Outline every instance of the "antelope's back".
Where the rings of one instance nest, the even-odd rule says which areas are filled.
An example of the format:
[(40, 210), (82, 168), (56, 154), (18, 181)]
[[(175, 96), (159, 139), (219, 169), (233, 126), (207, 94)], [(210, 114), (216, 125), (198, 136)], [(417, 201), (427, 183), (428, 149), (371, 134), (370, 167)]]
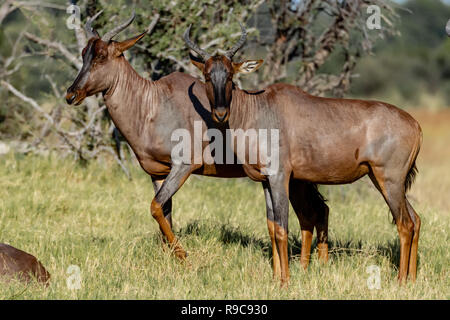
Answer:
[(21, 250), (15, 248), (9, 245), (0, 243), (0, 279), (8, 280), (12, 278), (16, 278), (23, 281), (29, 281), (34, 276), (39, 282), (48, 283), (50, 275), (41, 263), (33, 256)]

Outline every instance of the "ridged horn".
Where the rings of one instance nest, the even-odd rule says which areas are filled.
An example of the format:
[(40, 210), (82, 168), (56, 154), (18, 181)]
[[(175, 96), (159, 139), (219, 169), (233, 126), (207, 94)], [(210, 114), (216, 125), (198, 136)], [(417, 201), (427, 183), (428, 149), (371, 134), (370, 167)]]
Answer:
[(192, 50), (198, 54), (202, 57), (204, 61), (208, 60), (211, 56), (206, 51), (202, 49), (196, 44), (192, 41), (191, 41), (189, 37), (190, 31), (192, 25), (189, 25), (189, 26), (184, 33), (183, 38), (188, 47), (188, 48)]
[(238, 42), (229, 50), (225, 53), (225, 56), (229, 58), (231, 60), (238, 50), (243, 46), (245, 42), (247, 37), (247, 33), (245, 27), (239, 22), (241, 29), (241, 36)]
[(133, 10), (132, 16), (126, 21), (108, 32), (104, 35), (102, 36), (101, 40), (105, 42), (108, 42), (115, 36), (126, 28), (132, 23), (135, 18), (135, 10)]
[(92, 26), (92, 22), (104, 11), (102, 10), (100, 11), (92, 17), (88, 19), (85, 25), (85, 29), (87, 36), (88, 39), (95, 37), (99, 37), (99, 34), (94, 30)]

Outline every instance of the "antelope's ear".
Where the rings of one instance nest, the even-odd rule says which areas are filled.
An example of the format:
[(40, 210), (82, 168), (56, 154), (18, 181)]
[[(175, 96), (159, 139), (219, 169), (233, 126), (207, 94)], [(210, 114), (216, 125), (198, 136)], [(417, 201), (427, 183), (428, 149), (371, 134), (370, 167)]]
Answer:
[(262, 65), (263, 61), (264, 60), (248, 60), (243, 62), (237, 63), (233, 63), (234, 72), (237, 73), (250, 73), (255, 71)]
[(204, 64), (203, 62), (199, 62), (194, 60), (191, 60), (191, 63), (195, 66), (203, 73), (204, 69)]
[(201, 58), (199, 58), (193, 55), (189, 52), (189, 56), (191, 63), (195, 66), (203, 73), (204, 69), (204, 63)]
[(141, 34), (135, 37), (125, 40), (121, 42), (116, 42), (115, 45), (115, 52), (116, 56), (118, 56), (122, 54), (123, 52), (127, 50), (133, 46), (142, 38), (147, 34), (147, 31), (146, 31)]

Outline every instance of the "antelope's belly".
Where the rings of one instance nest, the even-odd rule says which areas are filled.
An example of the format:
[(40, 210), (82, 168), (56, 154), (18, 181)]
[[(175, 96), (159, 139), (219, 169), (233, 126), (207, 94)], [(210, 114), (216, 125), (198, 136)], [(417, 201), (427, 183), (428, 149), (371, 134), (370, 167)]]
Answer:
[(139, 158), (138, 156), (138, 160), (141, 166), (145, 172), (152, 176), (164, 176), (168, 175), (171, 169), (171, 164), (166, 162), (158, 161), (155, 160), (150, 158)]
[(266, 171), (261, 170), (261, 167), (257, 165), (253, 165), (245, 164), (244, 166), (243, 164), (243, 168), (245, 172), (245, 173), (251, 180), (259, 182), (267, 180), (267, 177), (268, 175)]
[(369, 166), (365, 163), (358, 163), (354, 161), (349, 161), (322, 163), (312, 163), (308, 164), (302, 163), (293, 165), (293, 177), (296, 179), (305, 180), (316, 183), (323, 184), (339, 184), (350, 183), (360, 178), (369, 172)]
[(202, 166), (193, 172), (194, 174), (208, 176), (224, 178), (235, 178), (246, 177), (246, 174), (241, 164), (203, 164)]

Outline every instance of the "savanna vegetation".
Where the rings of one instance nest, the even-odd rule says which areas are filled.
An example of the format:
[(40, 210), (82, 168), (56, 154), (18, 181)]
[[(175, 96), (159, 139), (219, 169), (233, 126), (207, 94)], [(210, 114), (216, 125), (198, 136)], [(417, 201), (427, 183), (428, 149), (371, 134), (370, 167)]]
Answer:
[[(0, 299), (410, 299), (450, 299), (449, 266), (450, 202), (446, 192), (450, 189), (450, 112), (450, 39), (445, 34), (445, 24), (450, 16), (450, 6), (441, 0), (413, 0), (398, 2), (379, 0), (327, 1), (322, 0), (274, 1), (168, 1), (82, 0), (69, 2), (80, 7), (81, 24), (100, 10), (104, 10), (94, 25), (101, 34), (130, 15), (133, 6), (137, 14), (136, 21), (118, 38), (123, 39), (147, 29), (150, 33), (126, 55), (136, 70), (146, 78), (157, 79), (176, 70), (198, 75), (191, 64), (181, 35), (189, 24), (193, 24), (191, 38), (211, 52), (228, 47), (239, 35), (239, 20), (248, 25), (249, 41), (235, 58), (265, 59), (264, 66), (253, 75), (237, 78), (237, 84), (250, 89), (281, 81), (296, 84), (312, 94), (377, 99), (395, 104), (409, 111), (422, 125), (424, 140), (418, 159), (419, 174), (408, 196), (422, 220), (417, 282), (399, 287), (396, 279), (399, 256), (398, 234), (386, 204), (367, 178), (351, 185), (320, 187), (330, 206), (330, 262), (324, 266), (318, 262), (314, 251), (307, 272), (300, 267), (298, 259), (301, 243), (299, 226), (295, 214), (291, 213), (289, 243), (291, 278), (289, 289), (280, 290), (278, 281), (272, 281), (270, 242), (266, 226), (264, 197), (261, 185), (246, 179), (219, 179), (191, 176), (174, 198), (174, 230), (189, 254), (186, 264), (178, 262), (161, 241), (157, 225), (151, 217), (149, 208), (153, 193), (150, 178), (139, 168), (127, 147), (119, 155), (115, 149), (118, 135), (104, 105), (101, 95), (89, 98), (80, 107), (67, 107), (63, 96), (81, 66), (81, 51), (86, 42), (83, 29), (69, 29), (66, 24), (68, 16), (66, 0), (38, 1), (2, 0), (0, 4), (0, 242), (8, 243), (37, 256), (52, 275), (50, 287), (14, 282), (0, 286)], [(369, 4), (379, 4), (382, 13), (381, 30), (370, 30), (365, 26)], [(369, 266), (380, 267), (381, 288), (372, 290), (367, 286)], [(70, 290), (66, 282), (73, 279), (71, 264), (80, 267), (80, 289)]]
[[(112, 161), (82, 166), (68, 159), (62, 160), (54, 156), (39, 156), (11, 154), (0, 158), (0, 239), (37, 255), (52, 275), (49, 288), (35, 283), (28, 285), (16, 283), (0, 287), (0, 299), (267, 299), (450, 299), (449, 271), (450, 253), (448, 248), (450, 219), (450, 201), (445, 191), (450, 188), (450, 150), (445, 147), (450, 137), (450, 112), (441, 112), (433, 116), (426, 113), (414, 113), (424, 128), (424, 147), (418, 159), (419, 175), (408, 197), (422, 218), (417, 282), (399, 287), (396, 279), (399, 254), (397, 231), (387, 206), (367, 178), (351, 185), (321, 187), (330, 207), (330, 259), (327, 265), (319, 264), (314, 243), (312, 261), (306, 273), (299, 265), (300, 229), (296, 216), (291, 210), (289, 243), (291, 280), (289, 288), (280, 290), (279, 281), (272, 281), (271, 246), (266, 227), (264, 196), (260, 184), (244, 179), (223, 179), (192, 176), (174, 198), (174, 230), (189, 254), (187, 263), (181, 263), (162, 245), (157, 224), (150, 215), (149, 206), (153, 193), (150, 178), (138, 168), (132, 168), (133, 181), (129, 181)], [(366, 284), (370, 276), (366, 269), (373, 265), (380, 267), (381, 289), (370, 290)], [(70, 265), (80, 266), (80, 290), (68, 290), (67, 281), (73, 280)]]

